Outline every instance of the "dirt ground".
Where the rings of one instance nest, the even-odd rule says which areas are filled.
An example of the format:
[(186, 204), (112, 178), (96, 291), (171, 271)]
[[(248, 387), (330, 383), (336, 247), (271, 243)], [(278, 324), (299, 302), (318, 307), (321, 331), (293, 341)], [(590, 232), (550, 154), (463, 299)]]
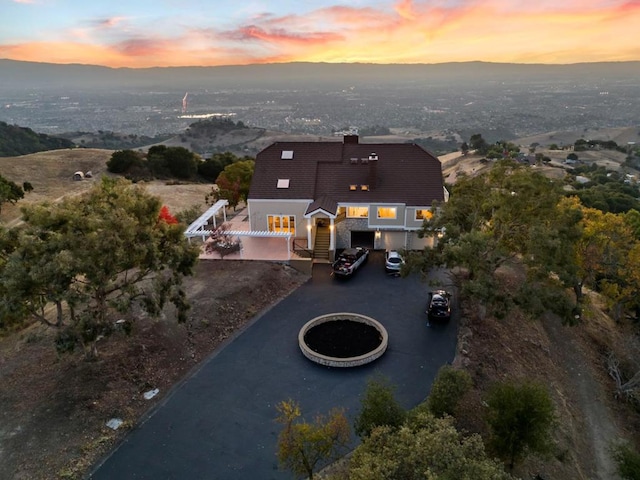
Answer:
[[(57, 357), (52, 343), (53, 332), (38, 324), (0, 339), (0, 479), (79, 479), (134, 426), (140, 416), (164, 397), (173, 386), (239, 330), (258, 313), (305, 281), (308, 277), (277, 263), (223, 260), (199, 262), (195, 276), (187, 281), (192, 307), (187, 324), (177, 325), (169, 312), (161, 319), (139, 318), (131, 338), (119, 333), (99, 342), (100, 359), (87, 363), (80, 352)], [(610, 442), (619, 438), (631, 439), (640, 447), (640, 415), (614, 396), (614, 385), (606, 370), (606, 357), (614, 350), (630, 373), (640, 369), (640, 345), (637, 325), (617, 324), (604, 314), (598, 296), (590, 295), (591, 303), (580, 326), (565, 327), (552, 316), (532, 320), (513, 315), (501, 321), (480, 314), (483, 309), (468, 305), (463, 312), (456, 363), (471, 372), (475, 388), (467, 400), (460, 423), (466, 429), (483, 432), (481, 400), (494, 381), (507, 378), (535, 378), (549, 387), (555, 403), (558, 421), (555, 431), (556, 450), (550, 458), (528, 460), (514, 472), (522, 478), (561, 479), (615, 479), (609, 453)], [(38, 155), (36, 167), (27, 161), (0, 161), (5, 176), (17, 182), (30, 181), (36, 189), (24, 201), (37, 201), (36, 192), (51, 200), (84, 189), (90, 182), (73, 182), (69, 177), (76, 170), (96, 169), (108, 159), (102, 151), (91, 152), (92, 163), (81, 164), (74, 151)], [(158, 182), (147, 186), (175, 212), (203, 201), (207, 185), (168, 185)], [(451, 174), (458, 168), (472, 171), (481, 165), (466, 164), (453, 155), (444, 165)], [(6, 224), (20, 214), (16, 206), (5, 207), (0, 218)], [(114, 417), (124, 422), (118, 430), (109, 429), (105, 424)], [(147, 401), (142, 394), (158, 388), (159, 394)]]
[[(608, 376), (607, 357), (612, 351), (634, 372), (640, 369), (640, 348), (637, 325), (625, 322), (617, 324), (603, 312), (604, 305), (597, 294), (589, 292), (587, 305), (581, 322), (574, 326), (564, 326), (558, 317), (548, 314), (536, 320), (515, 313), (501, 320), (480, 314), (483, 309), (473, 305), (465, 305), (459, 335), (458, 354), (454, 363), (470, 372), (474, 383), (474, 390), (465, 401), (459, 427), (487, 434), (478, 407), (491, 386), (501, 380), (531, 380), (546, 385), (555, 403), (556, 423), (553, 434), (555, 447), (553, 453), (547, 458), (530, 457), (512, 473), (520, 478), (552, 479), (609, 480), (617, 478), (610, 450), (613, 443), (625, 439), (637, 447), (640, 443), (640, 416), (631, 404), (616, 398), (614, 381)], [(517, 273), (509, 272), (512, 282), (524, 281)]]
[[(0, 478), (23, 479), (81, 479), (99, 459), (111, 449), (144, 413), (164, 397), (174, 385), (242, 328), (254, 316), (308, 279), (305, 275), (276, 262), (200, 261), (195, 276), (187, 280), (192, 306), (187, 324), (177, 325), (169, 311), (161, 319), (140, 318), (131, 337), (118, 333), (99, 344), (100, 359), (93, 362), (86, 362), (81, 353), (57, 357), (52, 344), (52, 331), (38, 325), (0, 340)], [(548, 386), (555, 402), (558, 421), (554, 434), (556, 449), (550, 458), (531, 458), (513, 472), (521, 478), (562, 479), (614, 479), (609, 443), (622, 437), (633, 440), (640, 430), (639, 416), (624, 403), (614, 398), (614, 386), (605, 369), (605, 356), (616, 344), (622, 359), (632, 362), (640, 350), (636, 330), (623, 330), (601, 312), (598, 297), (594, 297), (583, 323), (574, 327), (564, 326), (553, 316), (533, 320), (513, 315), (503, 321), (480, 315), (481, 309), (471, 306), (464, 308), (455, 363), (471, 372), (475, 388), (465, 401), (459, 425), (468, 430), (483, 432), (482, 413), (478, 409), (487, 390), (496, 380), (524, 378), (537, 380)], [(109, 429), (105, 424), (114, 417), (125, 422), (118, 430)], [(152, 400), (145, 400), (143, 394), (155, 389), (160, 391)]]
[[(305, 275), (279, 263), (226, 261), (200, 261), (195, 276), (187, 280), (191, 309), (187, 324), (177, 325), (170, 311), (161, 319), (141, 318), (136, 324), (132, 335), (117, 334), (99, 342), (99, 360), (88, 363), (79, 352), (72, 355), (56, 356), (52, 340), (53, 332), (38, 325), (0, 340), (0, 479), (25, 479), (81, 478), (95, 462), (110, 449), (143, 414), (166, 395), (171, 388), (257, 314), (307, 280)], [(124, 423), (117, 431), (108, 428), (106, 424), (111, 418), (120, 418)], [(157, 388), (159, 392), (152, 400), (145, 400), (142, 394)]]

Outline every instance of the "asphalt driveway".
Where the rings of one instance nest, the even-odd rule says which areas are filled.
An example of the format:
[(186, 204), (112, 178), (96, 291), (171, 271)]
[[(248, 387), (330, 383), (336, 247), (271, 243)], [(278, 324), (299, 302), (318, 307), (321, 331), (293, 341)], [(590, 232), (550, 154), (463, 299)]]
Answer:
[[(374, 252), (369, 261), (353, 278), (344, 281), (330, 277), (330, 265), (315, 265), (312, 279), (282, 301), (258, 317), (242, 332), (205, 362), (199, 370), (171, 393), (112, 453), (90, 476), (94, 479), (193, 479), (222, 480), (291, 479), (293, 474), (279, 469), (275, 454), (280, 425), (275, 422), (277, 402), (291, 398), (299, 402), (305, 418), (312, 419), (316, 413), (325, 413), (334, 407), (344, 407), (350, 420), (358, 413), (362, 394), (370, 377), (377, 373), (384, 374), (396, 388), (396, 397), (405, 408), (414, 407), (426, 397), (437, 370), (454, 357), (458, 315), (456, 308), (449, 324), (428, 327), (424, 311), (429, 287), (416, 277), (394, 278), (385, 274), (382, 253)], [(330, 312), (355, 312), (373, 317), (384, 325), (389, 335), (389, 346), (383, 357), (368, 365), (352, 369), (338, 369), (318, 366), (305, 358), (299, 350), (296, 338), (301, 327), (313, 317)]]

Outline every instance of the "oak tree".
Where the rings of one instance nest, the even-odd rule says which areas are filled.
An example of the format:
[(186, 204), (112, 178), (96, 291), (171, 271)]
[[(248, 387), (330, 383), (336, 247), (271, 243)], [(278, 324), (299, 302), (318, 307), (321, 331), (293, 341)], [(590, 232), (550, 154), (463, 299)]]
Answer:
[(322, 462), (327, 462), (338, 459), (348, 444), (351, 434), (349, 425), (343, 410), (334, 408), (328, 415), (317, 415), (312, 424), (300, 419), (302, 415), (299, 404), (292, 400), (279, 402), (276, 408), (279, 414), (277, 421), (283, 425), (283, 429), (279, 435), (277, 456), (281, 465), (297, 475), (305, 475), (312, 480), (317, 466)]
[(481, 437), (476, 434), (466, 436), (456, 430), (451, 417), (437, 418), (423, 411), (413, 416), (398, 430), (387, 426), (376, 427), (372, 432), (354, 452), (350, 460), (348, 476), (349, 480), (394, 480), (399, 479), (408, 480), (455, 479), (492, 480), (511, 479), (500, 464), (487, 456)]
[(513, 382), (509, 381), (497, 384), (492, 388), (486, 401), (488, 406), (487, 420), (490, 428), (489, 446), (497, 455), (505, 461), (511, 469), (529, 453), (542, 454), (550, 453), (552, 446), (551, 432), (555, 421), (553, 401), (545, 387), (539, 384), (530, 382)]
[[(151, 315), (158, 315), (168, 301), (175, 305), (179, 322), (185, 320), (188, 305), (182, 283), (183, 276), (190, 275), (197, 259), (197, 250), (186, 242), (180, 225), (168, 223), (160, 215), (161, 201), (141, 188), (121, 179), (105, 178), (85, 195), (63, 199), (60, 203), (35, 205), (23, 208), (24, 225), (14, 233), (17, 237), (10, 251), (6, 251), (2, 271), (0, 308), (19, 305), (21, 311), (44, 323), (60, 328), (61, 350), (71, 349), (80, 343), (89, 357), (97, 355), (96, 339), (113, 332), (116, 315), (134, 317), (134, 307), (138, 306)], [(50, 322), (47, 312), (49, 305), (55, 306), (56, 318)]]

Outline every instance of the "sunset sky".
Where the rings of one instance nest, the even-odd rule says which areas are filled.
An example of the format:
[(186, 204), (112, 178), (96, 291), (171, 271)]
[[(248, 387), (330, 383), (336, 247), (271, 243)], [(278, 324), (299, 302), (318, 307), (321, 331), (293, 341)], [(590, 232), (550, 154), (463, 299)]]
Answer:
[(476, 61), (530, 63), (566, 63), (640, 60), (640, 0), (537, 0), (533, 1), (495, 0), (136, 0), (117, 2), (102, 0), (0, 0), (0, 58), (41, 62), (94, 64), (115, 67), (202, 66), (284, 62), (437, 63), (455, 61)]

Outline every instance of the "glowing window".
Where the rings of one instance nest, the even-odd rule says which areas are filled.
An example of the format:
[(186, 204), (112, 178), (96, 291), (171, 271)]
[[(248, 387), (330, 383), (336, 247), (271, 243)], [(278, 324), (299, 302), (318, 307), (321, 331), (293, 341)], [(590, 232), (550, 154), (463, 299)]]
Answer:
[(417, 209), (415, 212), (415, 220), (419, 221), (420, 220), (430, 220), (433, 216), (433, 212), (432, 214), (431, 210), (425, 209)]
[(289, 184), (290, 180), (288, 179), (278, 179), (277, 186), (278, 189), (284, 189), (289, 188)]
[(295, 234), (295, 216), (281, 215), (267, 215), (268, 228), (269, 232), (283, 232), (287, 233)]
[(350, 218), (367, 218), (368, 216), (368, 207), (364, 206), (361, 206), (357, 207), (347, 207), (347, 217)]
[(395, 219), (397, 215), (397, 211), (396, 207), (378, 207), (377, 212), (377, 218), (382, 219)]

